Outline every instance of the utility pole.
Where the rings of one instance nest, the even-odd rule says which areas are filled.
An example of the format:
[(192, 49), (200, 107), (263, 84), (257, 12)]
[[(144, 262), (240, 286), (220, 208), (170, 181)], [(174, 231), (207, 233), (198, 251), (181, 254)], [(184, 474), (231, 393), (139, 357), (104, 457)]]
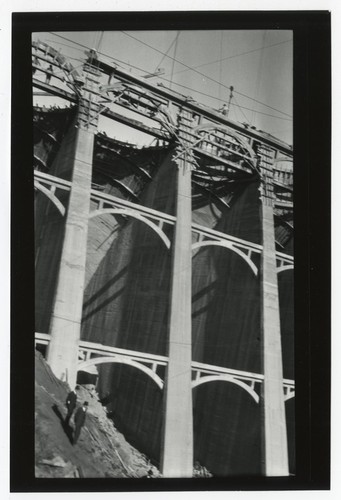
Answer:
[(177, 166), (176, 213), (175, 235), (173, 242), (170, 314), (168, 345), (168, 363), (166, 375), (164, 393), (163, 426), (161, 456), (161, 471), (164, 477), (192, 477), (193, 471), (193, 418), (191, 372), (192, 354), (191, 313), (192, 291), (192, 247), (191, 224), (192, 217), (191, 196), (191, 168), (190, 157), (191, 153), (189, 149), (190, 139), (185, 132), (189, 127), (190, 118), (188, 113), (182, 112), (179, 118), (180, 122), (180, 136), (182, 143), (177, 151)]
[(94, 139), (97, 128), (99, 105), (97, 101), (97, 95), (99, 84), (98, 71), (86, 64), (84, 70), (85, 83), (81, 88), (81, 81), (78, 86), (79, 98), (78, 113), (76, 119), (64, 139), (56, 159), (52, 167), (56, 174), (71, 179), (71, 187), (67, 209), (61, 258), (49, 332), (51, 337), (47, 353), (47, 360), (56, 376), (65, 381), (73, 388), (76, 384), (78, 355), (78, 345), (80, 337), (84, 287), (88, 225), (88, 219), (90, 203)]
[(262, 411), (263, 447), (263, 458), (264, 476), (289, 476), (287, 435), (283, 383), (283, 368), (279, 308), (278, 285), (276, 266), (276, 255), (273, 210), (274, 206), (273, 175), (272, 168), (259, 162), (261, 181), (260, 191), (261, 195), (261, 215), (263, 247), (261, 259), (261, 314), (262, 354), (264, 377), (261, 399)]
[(231, 102), (233, 97), (233, 93), (234, 87), (232, 86), (230, 86), (230, 92), (228, 105), (226, 117), (228, 117), (230, 110)]

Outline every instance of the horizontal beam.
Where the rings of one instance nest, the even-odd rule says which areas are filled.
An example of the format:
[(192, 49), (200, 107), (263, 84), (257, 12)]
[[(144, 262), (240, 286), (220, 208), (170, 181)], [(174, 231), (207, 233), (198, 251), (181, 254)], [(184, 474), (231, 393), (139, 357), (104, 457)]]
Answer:
[(139, 121), (115, 112), (109, 109), (105, 109), (102, 113), (103, 116), (107, 118), (112, 119), (120, 123), (128, 126), (145, 133), (159, 139), (163, 140), (170, 141), (171, 138), (169, 134), (159, 129), (152, 127), (150, 127)]
[(217, 123), (237, 131), (247, 137), (253, 138), (262, 143), (289, 156), (293, 156), (293, 150), (291, 148), (280, 141), (273, 138), (264, 137), (263, 134), (254, 130), (247, 129), (242, 125), (230, 120), (223, 115), (197, 103), (192, 102), (177, 96), (165, 87), (157, 86), (145, 81), (142, 79), (124, 71), (110, 66), (98, 60), (98, 67), (103, 70), (107, 75), (111, 74), (119, 80), (136, 84), (176, 104), (182, 108), (190, 110), (214, 123)]
[(110, 346), (106, 346), (102, 344), (85, 341), (80, 340), (79, 344), (79, 348), (88, 350), (95, 353), (106, 354), (115, 354), (128, 356), (134, 359), (138, 359), (143, 360), (151, 363), (156, 362), (160, 364), (166, 365), (169, 359), (165, 356), (158, 355), (125, 349)]
[(170, 90), (163, 86), (154, 85), (147, 81), (132, 74), (111, 66), (97, 59), (95, 66), (108, 75), (112, 75), (117, 79), (124, 82), (132, 83), (151, 92), (155, 95), (162, 97), (182, 108), (193, 112), (196, 114), (205, 118), (210, 122), (219, 124), (232, 129), (251, 139), (255, 139), (261, 143), (283, 153), (292, 158), (293, 152), (291, 147), (273, 137), (267, 137), (261, 132), (247, 128), (240, 124), (229, 119), (225, 116), (216, 111), (194, 101), (190, 101), (185, 97), (180, 97)]
[[(139, 212), (144, 216), (163, 221), (167, 223), (174, 224), (176, 219), (174, 216), (149, 208), (139, 204), (135, 203), (92, 189), (91, 192), (91, 199), (112, 205), (118, 207), (130, 208)], [(263, 246), (213, 229), (202, 226), (196, 223), (192, 223), (192, 231), (211, 239), (219, 241), (219, 240), (228, 241), (241, 248), (253, 251), (260, 254)], [(60, 189), (69, 190), (71, 186), (71, 182), (39, 171), (34, 171), (34, 178), (40, 182), (45, 183), (59, 187)], [(276, 258), (287, 263), (293, 263), (294, 259), (291, 255), (280, 252), (276, 252)]]
[[(140, 121), (113, 111), (105, 106), (101, 114), (105, 117), (161, 140), (168, 141), (172, 139), (171, 135), (164, 130), (151, 127)], [(72, 102), (76, 103), (78, 99), (77, 95), (64, 90), (36, 79), (33, 79), (33, 86), (48, 93), (65, 99)], [(194, 149), (196, 153), (200, 155), (220, 163), (234, 169), (236, 171), (240, 170), (240, 171), (251, 174), (253, 169), (248, 169), (214, 154), (202, 148), (196, 147)], [(218, 144), (212, 143), (212, 147), (218, 147)], [(243, 135), (245, 135), (245, 129), (240, 129), (244, 131)], [(120, 105), (117, 101), (116, 105)], [(206, 142), (211, 143), (207, 139)], [(135, 109), (134, 112), (138, 112)]]
[[(208, 158), (215, 160), (218, 164), (222, 164), (228, 167), (233, 169), (236, 172), (240, 171), (246, 174), (252, 175), (253, 173), (252, 168), (247, 168), (238, 164), (225, 159), (222, 157), (214, 154), (214, 153), (207, 151), (203, 148), (196, 147), (194, 148), (193, 148), (196, 153)], [(212, 142), (213, 146), (218, 147), (213, 143)]]
[[(108, 346), (98, 343), (80, 340), (79, 345), (79, 350), (87, 350), (94, 353), (106, 355), (119, 355), (129, 357), (133, 359), (151, 363), (155, 362), (159, 364), (166, 365), (168, 362), (168, 357), (154, 354)], [(264, 375), (257, 373), (229, 368), (193, 361), (191, 362), (192, 369), (201, 373), (210, 374), (215, 374), (230, 375), (238, 378), (242, 380), (252, 380), (261, 383), (264, 379)], [(50, 338), (49, 334), (35, 332), (35, 340), (45, 345), (49, 342)], [(283, 385), (294, 388), (295, 384), (294, 380), (287, 379), (283, 379)]]
[(294, 209), (293, 208), (293, 201), (285, 201), (275, 200), (274, 203), (275, 207), (282, 208)]
[[(107, 118), (112, 119), (120, 123), (145, 133), (159, 139), (169, 141), (171, 136), (166, 132), (146, 125), (142, 122), (133, 119), (115, 112), (109, 109), (105, 109), (102, 113), (103, 116)], [(36, 79), (33, 79), (33, 87), (37, 88), (46, 92), (45, 96), (46, 95), (53, 95), (64, 99), (74, 103), (78, 103), (78, 96), (70, 92), (64, 90), (60, 88), (46, 83)]]
[(60, 97), (72, 102), (76, 103), (78, 100), (78, 96), (74, 93), (69, 92), (62, 89), (33, 78), (32, 81), (33, 87), (37, 88), (57, 97)]

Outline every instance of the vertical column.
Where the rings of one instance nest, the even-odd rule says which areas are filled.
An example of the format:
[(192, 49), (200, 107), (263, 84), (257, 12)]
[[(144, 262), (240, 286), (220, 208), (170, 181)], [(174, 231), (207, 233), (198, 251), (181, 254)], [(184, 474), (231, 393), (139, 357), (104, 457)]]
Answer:
[(66, 138), (72, 145), (58, 160), (62, 164), (62, 169), (71, 172), (71, 187), (65, 224), (64, 238), (56, 291), (50, 325), (50, 331), (51, 339), (48, 347), (47, 360), (56, 376), (68, 382), (71, 387), (75, 386), (77, 373), (78, 351), (78, 343), (80, 338), (85, 272), (88, 225), (88, 219), (90, 204), (91, 185), (94, 137), (97, 127), (98, 106), (94, 101), (94, 95), (92, 91), (97, 81), (88, 74), (79, 105), (77, 125), (75, 125)]
[(261, 292), (262, 310), (261, 319), (264, 380), (262, 395), (263, 434), (264, 472), (265, 476), (285, 476), (289, 475), (288, 464), (288, 452), (286, 422), (283, 385), (283, 374), (278, 289), (276, 266), (276, 253), (274, 227), (272, 169), (262, 166), (261, 171), (262, 176), (261, 185), (261, 212), (263, 247), (261, 262)]
[(192, 349), (191, 330), (191, 302), (192, 298), (191, 287), (192, 244), (191, 229), (191, 168), (186, 153), (182, 151), (178, 164), (176, 202), (176, 221), (173, 248), (170, 315), (168, 347), (168, 364), (165, 383), (164, 396), (164, 414), (161, 457), (161, 470), (164, 477), (192, 477), (193, 469), (193, 420), (191, 374)]

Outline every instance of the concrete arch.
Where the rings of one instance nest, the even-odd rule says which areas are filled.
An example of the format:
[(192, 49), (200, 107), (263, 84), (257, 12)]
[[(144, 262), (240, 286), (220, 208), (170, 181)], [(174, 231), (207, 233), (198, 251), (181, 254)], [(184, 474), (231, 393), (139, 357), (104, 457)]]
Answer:
[(221, 241), (211, 240), (209, 241), (205, 241), (194, 243), (192, 246), (192, 250), (194, 250), (201, 247), (208, 246), (220, 246), (228, 249), (231, 250), (236, 253), (245, 260), (252, 270), (256, 277), (258, 274), (258, 269), (257, 267), (251, 259), (250, 257), (249, 257), (243, 252), (237, 248), (231, 243), (226, 241)]
[(112, 92), (122, 93), (125, 91), (130, 92), (134, 92), (137, 94), (141, 95), (141, 98), (148, 102), (150, 106), (154, 106), (156, 107), (155, 101), (152, 96), (148, 95), (146, 91), (142, 96), (141, 93), (141, 89), (136, 85), (130, 83), (124, 82), (116, 82), (112, 84), (103, 85), (101, 86), (101, 90), (102, 94), (103, 92), (107, 93)]
[(255, 156), (254, 152), (248, 143), (242, 137), (232, 130), (222, 125), (211, 124), (208, 124), (204, 125), (200, 125), (194, 128), (193, 131), (194, 132), (198, 134), (202, 131), (216, 130), (220, 130), (229, 135), (235, 138), (240, 145), (248, 152), (250, 156), (250, 160), (254, 162), (255, 158)]
[[(101, 85), (101, 92), (104, 93), (109, 94), (109, 92), (113, 92), (118, 94), (117, 98), (124, 96), (125, 91), (129, 92), (134, 92), (141, 95), (139, 96), (148, 103), (153, 115), (153, 118), (157, 120), (165, 130), (173, 136), (174, 132), (173, 127), (177, 126), (176, 125), (176, 120), (172, 117), (171, 113), (166, 104), (163, 104), (158, 101), (156, 103), (154, 96), (149, 95), (147, 90), (142, 96), (141, 93), (141, 89), (136, 85), (124, 82), (115, 82), (114, 84)], [(158, 114), (162, 119), (155, 118)]]
[(232, 383), (242, 388), (251, 395), (257, 404), (259, 403), (259, 396), (254, 389), (253, 389), (246, 383), (229, 375), (213, 375), (209, 376), (205, 376), (198, 379), (199, 380), (192, 381), (192, 388), (194, 388), (205, 383), (216, 381), (224, 381)]
[(81, 371), (83, 369), (100, 364), (113, 363), (125, 364), (134, 367), (148, 375), (158, 386), (162, 390), (164, 384), (160, 377), (154, 372), (149, 368), (142, 364), (123, 356), (117, 355), (113, 356), (108, 356), (93, 358), (89, 360), (85, 361), (79, 363), (77, 367), (77, 371)]
[(293, 392), (295, 391), (291, 392), (285, 395), (284, 398), (284, 402), (288, 401), (289, 400), (294, 398), (295, 396), (295, 392)]
[(171, 243), (169, 239), (159, 226), (158, 226), (145, 217), (140, 214), (136, 211), (127, 209), (99, 209), (92, 211), (89, 215), (89, 219), (98, 216), (105, 214), (117, 214), (130, 216), (139, 220), (146, 224), (157, 233), (165, 244), (168, 249), (170, 249)]
[(277, 273), (278, 273), (288, 270), (294, 269), (294, 265), (292, 264), (288, 264), (286, 265), (282, 265), (280, 266), (276, 269)]
[(39, 181), (35, 180), (34, 183), (34, 187), (41, 192), (47, 196), (54, 204), (61, 214), (63, 217), (65, 214), (66, 210), (64, 206), (56, 196), (49, 190), (39, 183)]

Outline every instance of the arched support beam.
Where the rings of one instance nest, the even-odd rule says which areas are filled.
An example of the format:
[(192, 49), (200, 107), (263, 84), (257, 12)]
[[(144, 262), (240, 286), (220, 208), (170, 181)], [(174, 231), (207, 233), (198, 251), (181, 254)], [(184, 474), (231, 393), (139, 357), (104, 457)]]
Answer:
[(165, 244), (168, 250), (170, 249), (171, 243), (169, 239), (165, 234), (160, 228), (160, 227), (155, 224), (145, 217), (140, 214), (136, 211), (127, 209), (98, 209), (91, 212), (88, 218), (91, 218), (102, 215), (107, 214), (117, 214), (129, 216), (138, 219), (146, 224), (157, 233)]
[(39, 181), (35, 180), (34, 183), (34, 187), (41, 192), (47, 196), (54, 204), (61, 214), (63, 217), (65, 214), (66, 210), (64, 206), (56, 196), (49, 190), (39, 183)]
[(295, 396), (295, 392), (293, 391), (288, 393), (284, 396), (284, 400), (285, 402), (289, 400), (294, 398)]
[(277, 273), (278, 273), (288, 270), (294, 269), (294, 265), (292, 264), (288, 264), (286, 265), (282, 265), (280, 266), (276, 269)]
[(242, 388), (251, 395), (257, 404), (259, 403), (259, 396), (254, 389), (252, 389), (249, 385), (244, 382), (229, 375), (213, 375), (209, 376), (205, 376), (198, 379), (192, 382), (192, 388), (194, 388), (205, 383), (217, 381), (223, 381), (232, 383)]
[(114, 356), (108, 356), (93, 358), (89, 360), (79, 363), (77, 367), (77, 371), (83, 370), (92, 366), (96, 366), (101, 364), (114, 363), (123, 364), (128, 365), (134, 367), (148, 375), (158, 386), (162, 390), (164, 384), (160, 377), (149, 368), (144, 365), (123, 356), (116, 355)]
[[(163, 103), (157, 99), (153, 98), (153, 96), (148, 94), (148, 90), (145, 88), (142, 95), (141, 90), (138, 86), (132, 84), (120, 82), (101, 86), (101, 93), (109, 95), (110, 91), (115, 94), (114, 102), (118, 101), (121, 97), (126, 98), (132, 97), (136, 104), (142, 96), (143, 100), (142, 104), (151, 114), (150, 118), (158, 122), (165, 131), (170, 133), (171, 137), (174, 136), (174, 128), (176, 125), (176, 121), (172, 116), (170, 111), (165, 103)], [(124, 92), (131, 92), (133, 96), (125, 96)], [(134, 108), (134, 101), (131, 106)]]
[(228, 128), (221, 125), (205, 124), (207, 125), (200, 125), (192, 129), (197, 135), (198, 133), (207, 131), (212, 130), (212, 132), (215, 130), (220, 130), (226, 134), (231, 136), (249, 153), (251, 162), (255, 163), (255, 153), (247, 142), (238, 134), (232, 130)]
[(116, 95), (116, 94), (123, 95), (124, 98), (124, 91), (134, 93), (138, 96), (143, 97), (144, 101), (148, 104), (150, 108), (155, 108), (156, 110), (161, 103), (156, 103), (152, 96), (148, 95), (146, 90), (143, 91), (143, 95), (141, 94), (141, 90), (138, 86), (127, 83), (117, 82), (113, 84), (103, 85), (101, 86), (101, 90), (102, 94), (112, 92)]
[(250, 267), (255, 275), (256, 276), (258, 275), (258, 271), (257, 267), (248, 255), (247, 255), (231, 243), (226, 241), (220, 241), (211, 240), (207, 241), (197, 242), (192, 245), (192, 250), (194, 250), (201, 247), (210, 246), (218, 246), (226, 248), (233, 251), (234, 252), (244, 259)]
[[(46, 61), (46, 62), (55, 66), (66, 74), (67, 76), (70, 75), (74, 78), (80, 77), (80, 73), (76, 69), (69, 61), (69, 60), (58, 51), (46, 43), (39, 40), (31, 44), (36, 50), (39, 50), (45, 53), (45, 56), (38, 56), (37, 52), (32, 55), (38, 57)], [(53, 75), (62, 81), (62, 78), (58, 75)], [(50, 60), (48, 56), (50, 56)]]

